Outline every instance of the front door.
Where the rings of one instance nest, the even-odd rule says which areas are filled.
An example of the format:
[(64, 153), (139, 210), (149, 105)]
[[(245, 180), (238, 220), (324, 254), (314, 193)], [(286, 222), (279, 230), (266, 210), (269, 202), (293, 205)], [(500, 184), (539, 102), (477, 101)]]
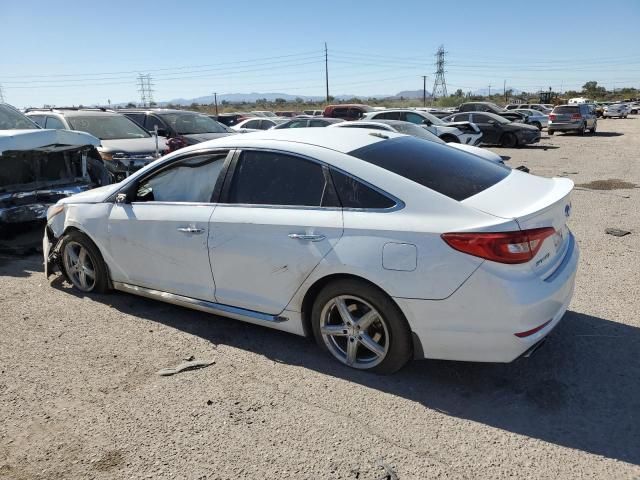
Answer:
[(111, 258), (113, 280), (162, 291), (210, 301), (215, 301), (214, 285), (207, 247), (209, 231), (209, 222), (215, 207), (212, 201), (214, 188), (228, 153), (227, 152), (193, 156), (174, 163), (169, 167), (142, 179), (137, 186), (135, 196), (130, 203), (115, 203), (110, 214), (108, 226), (108, 254)]
[(330, 197), (333, 190), (325, 167), (313, 161), (280, 152), (255, 150), (242, 152), (224, 189), (223, 197), (211, 216), (209, 246), (216, 286), (216, 299), (219, 303), (270, 314), (280, 314), (300, 286), (322, 259), (331, 251), (342, 236), (342, 213)]
[(502, 128), (499, 122), (488, 115), (480, 113), (472, 113), (472, 122), (476, 124), (480, 129), (483, 132), (482, 143), (491, 144), (495, 144), (500, 143), (500, 139), (502, 132)]

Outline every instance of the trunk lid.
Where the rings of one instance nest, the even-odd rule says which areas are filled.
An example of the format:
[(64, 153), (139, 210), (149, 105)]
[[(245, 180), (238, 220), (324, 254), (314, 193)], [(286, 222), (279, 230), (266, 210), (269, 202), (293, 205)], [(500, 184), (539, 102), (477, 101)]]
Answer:
[(568, 249), (570, 233), (566, 224), (571, 214), (571, 193), (574, 185), (571, 180), (564, 178), (542, 178), (515, 170), (502, 181), (486, 190), (461, 202), (480, 211), (502, 218), (515, 220), (522, 230), (527, 230), (548, 227), (553, 227), (556, 233), (545, 239), (535, 257), (529, 262), (533, 270), (542, 278), (548, 277), (562, 261)]

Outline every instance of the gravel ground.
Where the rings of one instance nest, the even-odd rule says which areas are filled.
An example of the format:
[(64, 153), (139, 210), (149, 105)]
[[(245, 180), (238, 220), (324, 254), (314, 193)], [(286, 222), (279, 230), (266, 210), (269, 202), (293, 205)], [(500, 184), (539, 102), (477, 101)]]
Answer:
[[(537, 175), (565, 175), (582, 185), (574, 192), (572, 226), (583, 253), (575, 296), (569, 312), (542, 349), (531, 358), (504, 365), (435, 361), (414, 362), (394, 376), (382, 377), (349, 370), (331, 361), (309, 340), (124, 294), (82, 296), (72, 290), (58, 276), (50, 285), (43, 277), (40, 257), (0, 257), (0, 328), (0, 479), (156, 479), (279, 478), (348, 479), (501, 478), (640, 478), (640, 190), (632, 185), (592, 181), (620, 180), (640, 185), (640, 116), (623, 120), (601, 120), (597, 136), (544, 135), (540, 145), (522, 149), (494, 149), (514, 166), (525, 164)], [(216, 363), (203, 369), (161, 378), (156, 372), (191, 356)], [(607, 226), (631, 230), (631, 235), (616, 237), (604, 233)], [(589, 185), (604, 188), (626, 186), (612, 190), (590, 190)]]

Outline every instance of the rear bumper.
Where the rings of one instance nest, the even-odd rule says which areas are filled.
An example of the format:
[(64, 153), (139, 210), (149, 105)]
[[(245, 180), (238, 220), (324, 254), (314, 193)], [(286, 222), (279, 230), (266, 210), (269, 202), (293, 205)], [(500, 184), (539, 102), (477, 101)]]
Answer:
[(566, 131), (581, 130), (583, 123), (583, 121), (571, 122), (553, 122), (549, 121), (548, 125), (548, 129), (554, 131)]
[[(498, 275), (483, 264), (455, 293), (446, 299), (437, 301), (399, 298), (394, 299), (404, 313), (413, 331), (421, 342), (425, 358), (466, 361), (491, 362), (510, 362), (521, 356), (548, 335), (559, 322), (568, 308), (573, 294), (579, 253), (575, 239), (571, 236), (571, 246), (561, 264), (551, 276), (544, 280), (534, 274), (525, 278), (518, 276)], [(545, 327), (533, 334), (523, 338), (516, 337), (515, 333), (531, 330), (549, 321)]]

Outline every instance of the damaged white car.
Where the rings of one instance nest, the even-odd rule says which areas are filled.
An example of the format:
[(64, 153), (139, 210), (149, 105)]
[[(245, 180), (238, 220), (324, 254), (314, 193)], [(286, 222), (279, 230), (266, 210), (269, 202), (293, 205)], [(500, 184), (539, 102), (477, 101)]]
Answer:
[(107, 172), (96, 149), (100, 142), (97, 138), (82, 132), (42, 129), (14, 108), (6, 104), (0, 104), (0, 236), (6, 237), (11, 235), (19, 225), (29, 225), (45, 220), (48, 207), (64, 197), (94, 188), (108, 182)]

